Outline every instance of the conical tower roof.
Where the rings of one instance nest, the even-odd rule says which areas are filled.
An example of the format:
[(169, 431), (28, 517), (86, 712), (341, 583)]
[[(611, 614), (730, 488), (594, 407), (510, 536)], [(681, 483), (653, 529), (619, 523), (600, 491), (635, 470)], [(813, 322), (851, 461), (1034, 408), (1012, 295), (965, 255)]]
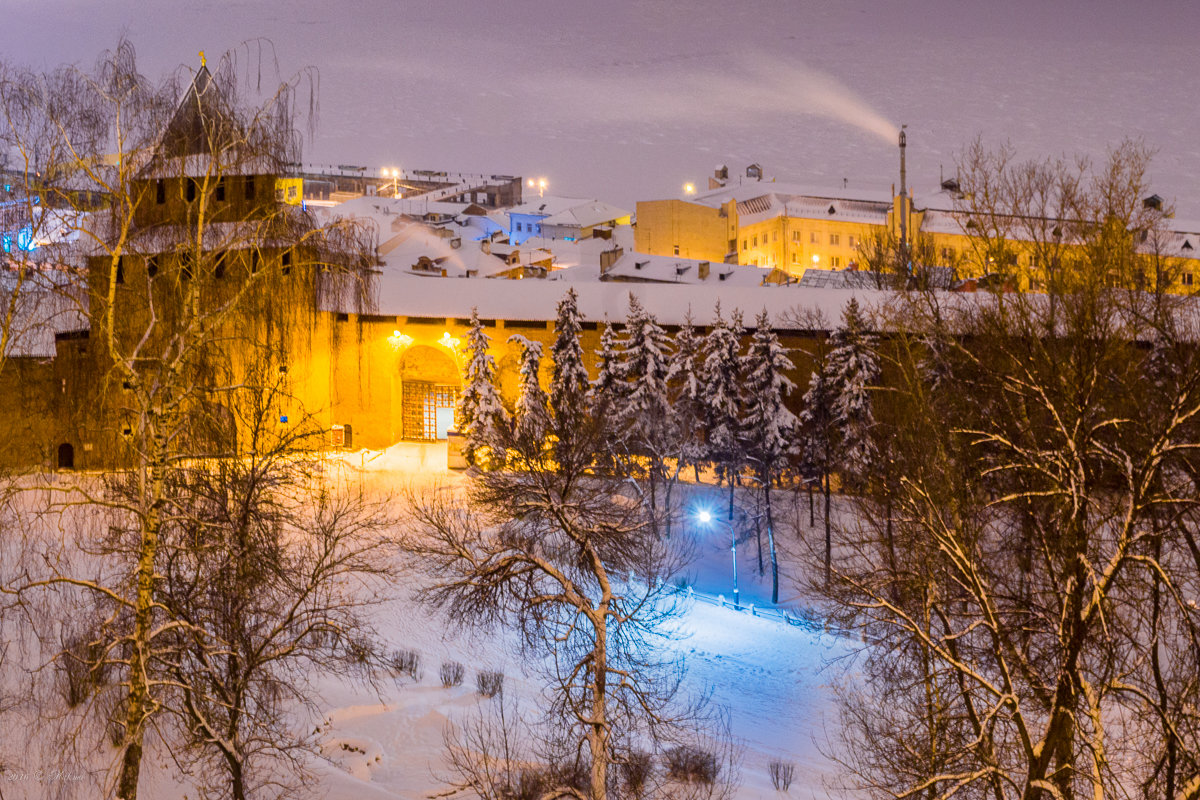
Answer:
[(206, 65), (202, 64), (164, 132), (159, 148), (160, 157), (172, 158), (212, 154), (213, 136), (218, 136), (226, 126), (228, 116), (221, 94)]

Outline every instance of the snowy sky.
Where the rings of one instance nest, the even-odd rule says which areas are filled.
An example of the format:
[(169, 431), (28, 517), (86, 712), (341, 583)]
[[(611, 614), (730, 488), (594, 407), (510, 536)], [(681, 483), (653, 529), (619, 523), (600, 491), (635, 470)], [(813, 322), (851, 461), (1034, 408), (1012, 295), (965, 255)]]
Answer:
[(1141, 137), (1158, 152), (1152, 175), (1155, 190), (1177, 202), (1178, 217), (1200, 221), (1200, 48), (1200, 5), (1192, 0), (1012, 0), (911, 0), (905, 3), (882, 0), (618, 0), (578, 3), (555, 0), (242, 0), (177, 2), (161, 0), (1, 0), (0, 52), (10, 60), (43, 67), (74, 61), (87, 66), (124, 31), (138, 48), (144, 71), (155, 78), (182, 62), (194, 66), (198, 49), (216, 54), (254, 36), (271, 39), (285, 74), (311, 64), (319, 69), (321, 116), (306, 161), (545, 175), (557, 193), (595, 196), (631, 208), (635, 200), (676, 196), (685, 180), (702, 184), (716, 163), (762, 163), (769, 175), (810, 184), (886, 188), (898, 179), (893, 130), (902, 121), (909, 125), (909, 175), (918, 195), (935, 189), (941, 164), (950, 173), (955, 153), (981, 132), (989, 142), (1011, 141), (1022, 157), (1080, 153), (1098, 157), (1125, 136)]

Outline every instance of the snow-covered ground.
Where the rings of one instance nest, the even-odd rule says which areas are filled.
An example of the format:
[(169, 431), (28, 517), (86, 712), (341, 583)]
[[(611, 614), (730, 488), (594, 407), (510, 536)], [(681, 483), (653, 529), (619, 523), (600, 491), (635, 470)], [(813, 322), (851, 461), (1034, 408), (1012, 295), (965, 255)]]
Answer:
[[(733, 734), (744, 746), (737, 798), (777, 797), (765, 769), (772, 758), (796, 763), (797, 775), (790, 797), (827, 798), (826, 783), (835, 776), (833, 764), (820, 752), (826, 729), (835, 724), (830, 683), (840, 677), (839, 669), (825, 666), (851, 649), (848, 643), (808, 626), (785, 622), (781, 610), (798, 617), (806, 608), (793, 559), (781, 565), (780, 605), (772, 608), (769, 564), (761, 577), (758, 573), (755, 541), (749, 530), (742, 531), (738, 546), (740, 610), (732, 608), (732, 568), (728, 528), (722, 523), (699, 524), (695, 511), (727, 508), (727, 494), (708, 485), (683, 486), (682, 505), (688, 510), (682, 527), (673, 533), (696, 556), (681, 576), (692, 591), (679, 627), (684, 637), (670, 645), (688, 668), (684, 689), (697, 693), (711, 691), (714, 701), (729, 710)], [(402, 597), (381, 608), (376, 616), (382, 636), (391, 649), (414, 649), (421, 654), (423, 676), (416, 684), (406, 678), (383, 687), (382, 694), (338, 680), (321, 682), (319, 692), (327, 720), (325, 751), (332, 761), (319, 769), (330, 800), (427, 796), (444, 788), (443, 730), (449, 721), (464, 719), (475, 704), (491, 702), (474, 693), (474, 674), (481, 669), (502, 669), (507, 691), (534, 698), (538, 685), (513, 658), (513, 642), (502, 633), (456, 633), (439, 614)], [(419, 482), (461, 481), (463, 476), (445, 471), (444, 446), (401, 443), (381, 452), (364, 451), (346, 456), (350, 478), (376, 490)], [(808, 532), (806, 500), (795, 508), (780, 494), (777, 509), (782, 549), (794, 551), (800, 545), (795, 527)], [(442, 689), (437, 674), (440, 663), (459, 660), (468, 670), (462, 687)], [(738, 505), (750, 505), (748, 498), (738, 497)]]
[[(1024, 157), (1082, 153), (1098, 158), (1123, 137), (1138, 136), (1158, 152), (1151, 178), (1156, 192), (1176, 200), (1181, 219), (1200, 219), (1200, 114), (1195, 77), (1200, 71), (1200, 5), (1190, 0), (1094, 0), (1087, 2), (920, 0), (900, 4), (873, 0), (610, 0), (598, 4), (544, 0), (486, 3), (479, 0), (199, 0), (183, 4), (170, 0), (5, 2), (0, 46), (5, 58), (39, 67), (91, 62), (124, 31), (138, 47), (145, 73), (155, 77), (183, 62), (195, 67), (198, 49), (212, 56), (255, 36), (271, 39), (285, 75), (311, 64), (320, 70), (320, 125), (306, 148), (306, 161), (546, 176), (554, 193), (593, 196), (630, 209), (640, 200), (677, 196), (686, 180), (702, 186), (717, 162), (738, 168), (755, 161), (781, 180), (885, 190), (898, 180), (894, 129), (909, 124), (908, 173), (918, 198), (936, 188), (941, 166), (950, 172), (954, 154), (981, 133), (992, 143), (1010, 140)], [(240, 63), (257, 62), (253, 46)]]
[[(728, 710), (733, 735), (742, 745), (738, 799), (777, 798), (766, 769), (774, 758), (797, 765), (790, 798), (828, 798), (826, 788), (836, 771), (820, 749), (826, 732), (836, 725), (830, 684), (842, 676), (841, 668), (825, 666), (852, 649), (852, 644), (795, 620), (806, 608), (794, 559), (782, 560), (781, 605), (771, 610), (769, 568), (759, 577), (755, 541), (748, 527), (743, 529), (738, 548), (741, 610), (733, 608), (729, 529), (722, 523), (699, 524), (696, 511), (727, 508), (727, 494), (707, 484), (681, 486), (685, 521), (672, 530), (672, 540), (694, 553), (694, 559), (680, 576), (686, 611), (678, 622), (680, 637), (668, 643), (664, 657), (680, 656), (687, 670), (684, 689), (689, 696), (710, 692), (714, 701)], [(511, 631), (462, 631), (435, 611), (414, 602), (410, 592), (421, 576), (414, 575), (395, 586), (393, 595), (372, 613), (385, 651), (414, 650), (420, 655), (420, 678), (383, 674), (374, 687), (352, 677), (312, 676), (311, 695), (318, 719), (305, 723), (319, 728), (323, 759), (313, 759), (313, 796), (339, 800), (427, 797), (447, 787), (443, 732), (449, 723), (464, 720), (483, 704), (496, 702), (477, 695), (474, 678), (479, 670), (502, 670), (506, 695), (537, 703), (539, 681), (523, 669)], [(335, 479), (367, 492), (398, 491), (412, 485), (457, 485), (468, 478), (446, 470), (445, 445), (401, 443), (383, 451), (360, 451), (339, 456), (343, 469), (334, 470)], [(90, 779), (76, 782), (54, 777), (64, 764), (62, 753), (33, 740), (0, 740), (3, 798), (42, 798), (61, 791), (63, 797), (81, 797), (96, 789)], [(176, 800), (194, 796), (194, 789), (178, 783), (178, 771), (160, 749), (150, 751), (141, 783), (148, 797)], [(806, 500), (793, 504), (780, 492), (776, 508), (781, 549), (794, 551), (809, 532)], [(466, 667), (463, 685), (450, 689), (441, 687), (439, 665), (453, 659)], [(92, 767), (107, 763), (116, 750), (83, 756)], [(744, 495), (738, 505), (752, 505)], [(42, 674), (53, 682), (54, 670)]]

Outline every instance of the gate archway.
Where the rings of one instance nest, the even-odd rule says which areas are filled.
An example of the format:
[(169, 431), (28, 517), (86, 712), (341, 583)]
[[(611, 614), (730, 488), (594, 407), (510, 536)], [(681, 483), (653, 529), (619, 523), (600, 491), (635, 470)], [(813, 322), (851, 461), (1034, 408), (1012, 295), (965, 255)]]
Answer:
[(407, 349), (400, 360), (399, 369), (401, 387), (401, 439), (421, 441), (434, 441), (446, 438), (446, 432), (454, 426), (454, 414), (461, 388), (461, 379), (458, 366), (452, 356), (442, 348), (420, 345)]

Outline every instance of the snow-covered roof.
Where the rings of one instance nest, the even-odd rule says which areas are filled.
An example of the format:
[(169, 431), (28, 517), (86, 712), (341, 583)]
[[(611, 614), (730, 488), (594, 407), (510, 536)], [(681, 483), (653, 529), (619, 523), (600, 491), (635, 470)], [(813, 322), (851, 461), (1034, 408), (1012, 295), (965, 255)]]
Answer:
[(878, 190), (863, 188), (829, 188), (771, 181), (749, 181), (744, 183), (730, 185), (683, 198), (688, 201), (718, 209), (730, 201), (743, 202), (767, 195), (773, 194), (787, 201), (793, 198), (815, 198), (860, 201), (872, 203), (892, 203), (891, 193), (888, 189)]
[(885, 202), (856, 199), (845, 199), (804, 196), (790, 199), (785, 206), (786, 216), (793, 217), (815, 219), (829, 219), (862, 223), (882, 226), (887, 224), (887, 216), (892, 207), (891, 202)]
[[(725, 315), (738, 308), (749, 318), (766, 309), (773, 324), (781, 328), (795, 327), (795, 312), (814, 308), (830, 320), (837, 321), (846, 302), (855, 296), (864, 304), (881, 302), (892, 293), (875, 290), (808, 289), (795, 286), (742, 286), (711, 282), (702, 285), (576, 281), (568, 283), (578, 292), (580, 313), (585, 321), (621, 320), (626, 316), (629, 295), (634, 294), (661, 324), (682, 324), (689, 313), (696, 325), (708, 325), (714, 321), (714, 308), (719, 300)], [(386, 271), (376, 280), (374, 314), (404, 316), (466, 318), (474, 307), (481, 317), (511, 320), (553, 320), (558, 302), (568, 288), (563, 280), (532, 279), (495, 281), (476, 278), (422, 278), (400, 271)], [(321, 310), (353, 313), (356, 309), (331, 298), (322, 303)]]
[(576, 198), (551, 195), (547, 195), (542, 197), (536, 198), (517, 206), (508, 209), (508, 214), (513, 214), (550, 217), (566, 212), (575, 207), (598, 201), (581, 198)]
[(569, 268), (580, 265), (589, 265), (599, 266), (601, 253), (621, 246), (626, 252), (633, 250), (634, 240), (633, 226), (623, 225), (612, 228), (612, 238), (589, 237), (570, 241), (565, 239), (534, 236), (524, 239), (522, 244), (526, 247), (542, 248), (554, 254), (556, 268)]
[(571, 207), (558, 212), (540, 221), (543, 226), (552, 225), (590, 227), (607, 222), (630, 216), (630, 212), (598, 200), (592, 200)]
[[(64, 331), (87, 329), (89, 325), (85, 308), (81, 304), (81, 298), (72, 298), (68, 293), (51, 287), (48, 282), (53, 276), (29, 275), (16, 296), (3, 353), (4, 357), (50, 358), (56, 354), (55, 335)], [(0, 297), (7, 303), (11, 301), (14, 284), (12, 275), (0, 273)]]
[(728, 286), (760, 286), (772, 274), (773, 269), (681, 258), (674, 256), (663, 256), (629, 252), (621, 256), (604, 274), (604, 279), (679, 284), (722, 284)]
[(330, 220), (341, 217), (351, 218), (374, 225), (378, 234), (378, 255), (382, 263), (383, 274), (406, 273), (423, 276), (439, 274), (444, 269), (449, 276), (464, 276), (472, 272), (481, 276), (489, 276), (509, 269), (502, 259), (484, 252), (476, 237), (457, 235), (457, 226), (452, 225), (440, 233), (433, 228), (402, 216), (397, 210), (405, 200), (363, 196), (335, 206), (317, 210), (318, 216)]

